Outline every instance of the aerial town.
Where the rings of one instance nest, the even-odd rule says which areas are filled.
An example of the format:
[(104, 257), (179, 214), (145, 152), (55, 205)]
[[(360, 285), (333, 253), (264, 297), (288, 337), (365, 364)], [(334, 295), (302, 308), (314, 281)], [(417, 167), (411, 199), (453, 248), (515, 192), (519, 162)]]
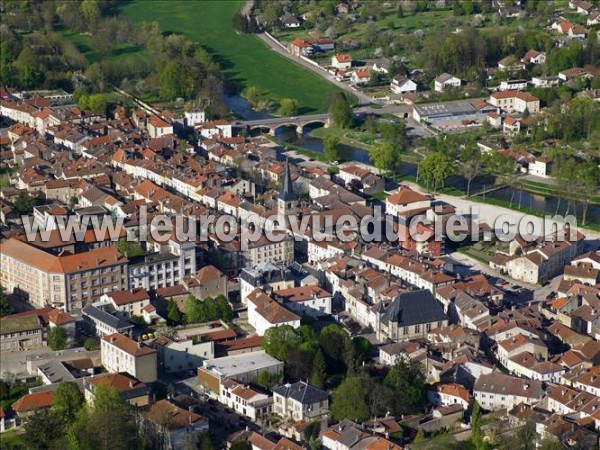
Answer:
[(232, 1), (0, 0), (0, 449), (311, 450), (547, 450), (600, 448), (600, 1), (567, 0)]

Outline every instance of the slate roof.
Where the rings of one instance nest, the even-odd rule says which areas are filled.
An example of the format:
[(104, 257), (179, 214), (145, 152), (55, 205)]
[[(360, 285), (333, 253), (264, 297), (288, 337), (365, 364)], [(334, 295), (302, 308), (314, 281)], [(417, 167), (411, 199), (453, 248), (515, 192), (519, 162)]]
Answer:
[(90, 317), (95, 321), (101, 322), (105, 324), (113, 329), (117, 330), (121, 330), (134, 327), (132, 324), (119, 318), (114, 316), (106, 311), (102, 310), (91, 305), (86, 305), (82, 310), (82, 314)]
[(301, 381), (291, 384), (286, 384), (274, 389), (274, 392), (284, 397), (293, 399), (303, 404), (310, 405), (328, 398), (328, 393), (309, 384), (303, 381)]
[(415, 291), (402, 293), (392, 301), (388, 307), (382, 320), (384, 322), (396, 322), (401, 327), (447, 320), (447, 317), (441, 305), (433, 296), (429, 290), (424, 289)]

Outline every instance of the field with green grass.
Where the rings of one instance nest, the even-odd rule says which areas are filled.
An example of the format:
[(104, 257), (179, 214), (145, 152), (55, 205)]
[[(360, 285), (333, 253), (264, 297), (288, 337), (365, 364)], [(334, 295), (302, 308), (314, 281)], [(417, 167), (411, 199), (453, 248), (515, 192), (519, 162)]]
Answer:
[(87, 59), (90, 64), (104, 60), (118, 63), (123, 62), (127, 59), (132, 58), (147, 60), (149, 56), (144, 49), (122, 43), (117, 43), (111, 54), (106, 55), (102, 55), (93, 49), (92, 42), (92, 35), (79, 33), (63, 28), (58, 28), (57, 33), (74, 44), (82, 55)]
[(243, 89), (249, 86), (256, 86), (262, 94), (275, 101), (284, 98), (296, 98), (300, 104), (300, 114), (322, 112), (326, 110), (330, 94), (340, 91), (313, 72), (307, 70), (272, 51), (257, 36), (238, 33), (232, 25), (232, 17), (237, 13), (244, 2), (240, 0), (230, 1), (212, 1), (208, 0), (190, 1), (176, 0), (153, 1), (135, 0), (124, 4), (120, 9), (134, 21), (159, 22), (162, 32), (171, 33), (181, 33), (202, 45), (221, 66), (227, 79)]

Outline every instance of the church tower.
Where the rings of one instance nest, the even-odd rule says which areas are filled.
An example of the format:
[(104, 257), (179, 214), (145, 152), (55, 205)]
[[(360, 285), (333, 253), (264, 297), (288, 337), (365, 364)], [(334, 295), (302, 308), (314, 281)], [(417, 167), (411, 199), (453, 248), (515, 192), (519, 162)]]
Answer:
[(277, 202), (278, 208), (278, 215), (282, 218), (288, 218), (291, 216), (296, 216), (297, 211), (296, 198), (293, 189), (289, 160), (286, 160), (285, 174), (284, 179), (283, 188), (281, 192), (279, 193)]

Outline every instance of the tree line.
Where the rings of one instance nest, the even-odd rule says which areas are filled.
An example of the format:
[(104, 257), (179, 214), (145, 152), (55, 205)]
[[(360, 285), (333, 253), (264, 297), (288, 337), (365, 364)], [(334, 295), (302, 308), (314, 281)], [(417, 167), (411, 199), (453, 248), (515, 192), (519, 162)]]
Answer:
[[(111, 0), (90, 0), (76, 1), (57, 0), (44, 2), (24, 1), (7, 3), (0, 29), (1, 47), (1, 60), (0, 83), (24, 89), (50, 88), (79, 89), (80, 95), (108, 92), (113, 84), (138, 95), (152, 96), (169, 101), (179, 98), (201, 102), (212, 113), (218, 115), (227, 113), (223, 98), (224, 84), (219, 66), (201, 46), (180, 35), (163, 35), (157, 22), (135, 24), (118, 11), (118, 2)], [(91, 62), (79, 49), (95, 54)], [(118, 53), (132, 54), (115, 58)]]

